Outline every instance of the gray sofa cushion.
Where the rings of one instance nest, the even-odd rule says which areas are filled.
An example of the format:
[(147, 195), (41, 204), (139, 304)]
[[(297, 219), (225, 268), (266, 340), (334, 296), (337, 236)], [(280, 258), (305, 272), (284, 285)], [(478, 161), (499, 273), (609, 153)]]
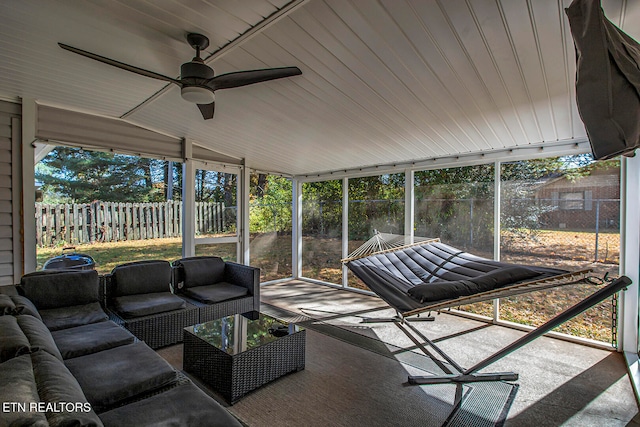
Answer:
[(112, 270), (112, 284), (115, 288), (111, 290), (112, 296), (117, 297), (129, 295), (144, 294), (159, 292), (167, 292), (170, 290), (171, 274), (171, 267), (168, 261), (155, 260), (151, 260), (119, 265)]
[(64, 359), (68, 359), (94, 353), (134, 342), (135, 338), (130, 332), (111, 321), (107, 321), (54, 331), (51, 334)]
[(160, 357), (144, 343), (138, 342), (132, 344), (121, 346), (91, 354), (66, 360), (66, 364), (80, 384), (88, 400), (97, 412), (104, 411), (114, 404), (149, 391), (172, 384), (176, 378), (176, 373), (168, 363)]
[(14, 314), (16, 308), (15, 304), (9, 295), (1, 294), (0, 295), (0, 315), (9, 315)]
[(103, 424), (88, 404), (86, 397), (77, 381), (61, 361), (44, 351), (37, 351), (31, 354), (34, 375), (38, 390), (39, 397), (42, 402), (50, 403), (61, 402), (69, 403), (72, 405), (64, 405), (58, 408), (59, 410), (46, 412), (47, 420), (51, 426), (102, 426)]
[(186, 308), (186, 301), (169, 292), (153, 293), (135, 295), (131, 295), (116, 297), (113, 302), (113, 309), (126, 318), (133, 318)]
[(20, 286), (26, 297), (30, 299), (39, 310), (87, 304), (99, 301), (99, 288), (98, 273), (94, 270), (80, 270), (76, 271), (62, 270), (45, 270), (31, 273), (22, 277)]
[(62, 361), (62, 356), (52, 337), (51, 333), (42, 321), (30, 315), (19, 315), (16, 318), (18, 324), (29, 341), (31, 350), (32, 352), (40, 349), (45, 351)]
[(23, 296), (11, 296), (12, 300), (16, 306), (15, 310), (13, 314), (17, 315), (20, 314), (24, 314), (33, 316), (42, 321), (42, 319), (37, 309), (33, 303), (27, 298)]
[(1, 363), (0, 364), (0, 374), (3, 384), (0, 388), (0, 402), (14, 402), (26, 405), (26, 411), (18, 410), (19, 409), (2, 412), (0, 421), (3, 426), (49, 426), (43, 412), (29, 412), (29, 404), (39, 402), (38, 390), (34, 376), (31, 356), (26, 354)]
[(16, 318), (13, 316), (0, 316), (0, 362), (5, 362), (5, 361), (30, 352), (30, 345), (29, 341), (18, 324)]
[(188, 288), (183, 291), (185, 295), (189, 297), (205, 303), (212, 304), (228, 300), (245, 296), (249, 294), (249, 290), (244, 287), (231, 284), (225, 282), (221, 282), (213, 285), (201, 286)]
[(184, 288), (199, 286), (211, 285), (223, 281), (224, 277), (225, 262), (220, 257), (195, 257), (191, 258), (186, 258), (175, 262), (182, 267), (182, 272), (184, 280)]
[(187, 383), (145, 399), (102, 413), (100, 417), (106, 427), (117, 426), (117, 427), (168, 426), (213, 427), (238, 427), (242, 425), (226, 410), (192, 383)]
[(40, 312), (42, 319), (45, 324), (51, 331), (79, 326), (108, 320), (108, 317), (98, 302), (88, 304), (42, 310)]

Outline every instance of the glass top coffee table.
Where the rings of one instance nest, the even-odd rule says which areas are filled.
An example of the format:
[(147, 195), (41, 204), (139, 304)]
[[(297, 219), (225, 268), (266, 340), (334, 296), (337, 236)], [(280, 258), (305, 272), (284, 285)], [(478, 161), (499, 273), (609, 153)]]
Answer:
[(232, 405), (249, 392), (288, 373), (305, 369), (305, 345), (306, 331), (297, 325), (281, 321), (265, 314), (252, 312), (241, 315), (234, 315), (184, 328), (183, 366), (185, 371), (198, 377), (222, 395)]

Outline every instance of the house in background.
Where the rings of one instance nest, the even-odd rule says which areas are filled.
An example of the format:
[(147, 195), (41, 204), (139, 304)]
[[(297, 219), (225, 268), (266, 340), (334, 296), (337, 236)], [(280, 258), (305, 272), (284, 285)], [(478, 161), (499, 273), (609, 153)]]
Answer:
[(593, 231), (619, 228), (620, 216), (620, 175), (618, 166), (610, 168), (595, 168), (589, 175), (577, 177), (563, 175), (552, 178), (539, 185), (535, 192), (535, 197), (539, 205), (545, 207), (545, 211), (539, 218), (544, 228), (555, 229), (565, 229), (569, 228), (581, 231)]

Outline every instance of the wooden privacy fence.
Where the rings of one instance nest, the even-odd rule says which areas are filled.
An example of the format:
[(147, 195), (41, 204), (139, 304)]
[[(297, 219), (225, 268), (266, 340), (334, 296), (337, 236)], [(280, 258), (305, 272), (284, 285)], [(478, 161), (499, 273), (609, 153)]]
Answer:
[[(62, 243), (73, 244), (180, 237), (182, 227), (182, 202), (130, 203), (102, 202), (97, 201), (86, 204), (60, 204), (56, 205), (36, 203), (36, 233), (37, 243), (40, 247), (51, 246)], [(223, 232), (225, 228), (224, 205), (218, 202), (197, 202), (196, 207), (196, 233), (216, 233)]]

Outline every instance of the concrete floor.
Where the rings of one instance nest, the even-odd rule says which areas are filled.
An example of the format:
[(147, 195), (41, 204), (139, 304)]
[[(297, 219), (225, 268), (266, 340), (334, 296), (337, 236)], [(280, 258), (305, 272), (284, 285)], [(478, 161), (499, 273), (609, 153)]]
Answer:
[[(498, 361), (481, 372), (498, 372), (511, 371), (519, 374), (519, 389), (509, 412), (505, 426), (640, 426), (639, 411), (627, 373), (624, 358), (620, 353), (568, 342), (553, 338), (542, 337)], [(261, 300), (265, 303), (317, 319), (322, 318), (328, 323), (370, 336), (377, 337), (380, 341), (404, 348), (414, 348), (413, 344), (393, 323), (360, 324), (360, 317), (393, 315), (379, 298), (301, 281), (291, 281), (261, 287)], [(430, 340), (436, 340), (441, 348), (463, 367), (469, 367), (522, 336), (524, 332), (448, 314), (439, 314), (434, 322), (414, 323)]]

